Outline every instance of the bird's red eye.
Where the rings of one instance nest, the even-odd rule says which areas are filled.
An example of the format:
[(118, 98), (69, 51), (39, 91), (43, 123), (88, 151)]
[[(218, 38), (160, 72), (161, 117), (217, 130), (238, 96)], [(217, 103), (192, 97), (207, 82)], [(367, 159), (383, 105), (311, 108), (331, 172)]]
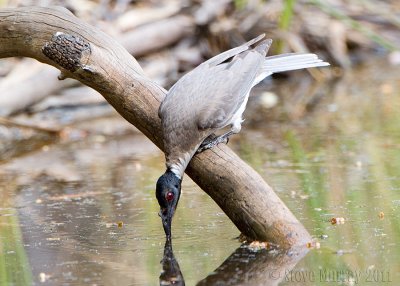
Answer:
[(166, 195), (166, 199), (168, 202), (173, 200), (174, 196), (175, 195), (171, 192), (168, 192)]

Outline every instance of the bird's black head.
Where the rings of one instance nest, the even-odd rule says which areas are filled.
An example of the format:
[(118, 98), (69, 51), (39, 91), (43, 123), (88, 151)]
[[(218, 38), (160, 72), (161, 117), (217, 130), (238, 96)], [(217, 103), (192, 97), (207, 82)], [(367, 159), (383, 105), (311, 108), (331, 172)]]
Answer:
[(168, 170), (158, 179), (156, 186), (156, 195), (158, 202), (160, 206), (160, 211), (159, 216), (161, 216), (163, 227), (168, 241), (171, 237), (171, 226), (172, 218), (176, 209), (180, 197), (181, 189), (181, 180), (174, 173)]

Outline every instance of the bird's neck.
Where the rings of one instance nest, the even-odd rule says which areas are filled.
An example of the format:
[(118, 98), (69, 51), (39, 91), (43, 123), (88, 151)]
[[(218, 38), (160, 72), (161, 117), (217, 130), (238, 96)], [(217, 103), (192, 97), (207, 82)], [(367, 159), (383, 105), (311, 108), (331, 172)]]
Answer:
[(181, 157), (177, 158), (167, 158), (167, 162), (166, 163), (167, 169), (171, 171), (173, 173), (181, 180), (185, 171), (185, 170), (191, 159), (194, 154), (188, 153), (184, 153)]
[(182, 180), (181, 178), (176, 175), (173, 171), (168, 168), (167, 169), (165, 172), (163, 176), (164, 176), (168, 177), (170, 182), (173, 182), (173, 184), (178, 183), (180, 184)]

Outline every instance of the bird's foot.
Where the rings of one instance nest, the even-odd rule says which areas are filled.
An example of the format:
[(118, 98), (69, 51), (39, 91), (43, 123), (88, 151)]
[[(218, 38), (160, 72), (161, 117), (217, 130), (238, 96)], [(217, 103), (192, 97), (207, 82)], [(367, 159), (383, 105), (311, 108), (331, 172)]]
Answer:
[(200, 153), (208, 149), (210, 149), (217, 145), (221, 143), (223, 143), (227, 144), (229, 141), (229, 136), (233, 134), (232, 132), (228, 132), (224, 134), (219, 136), (216, 136), (213, 134), (206, 138), (200, 146), (196, 152), (196, 154)]

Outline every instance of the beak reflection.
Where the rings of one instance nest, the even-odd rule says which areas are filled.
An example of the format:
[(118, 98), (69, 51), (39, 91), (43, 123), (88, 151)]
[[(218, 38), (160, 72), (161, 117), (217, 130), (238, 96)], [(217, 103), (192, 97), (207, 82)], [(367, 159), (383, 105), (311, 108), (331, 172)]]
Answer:
[(180, 285), (184, 286), (185, 284), (184, 278), (181, 271), (178, 263), (173, 254), (172, 245), (171, 241), (167, 239), (165, 243), (163, 259), (161, 260), (162, 270), (161, 274), (159, 278), (160, 285)]

